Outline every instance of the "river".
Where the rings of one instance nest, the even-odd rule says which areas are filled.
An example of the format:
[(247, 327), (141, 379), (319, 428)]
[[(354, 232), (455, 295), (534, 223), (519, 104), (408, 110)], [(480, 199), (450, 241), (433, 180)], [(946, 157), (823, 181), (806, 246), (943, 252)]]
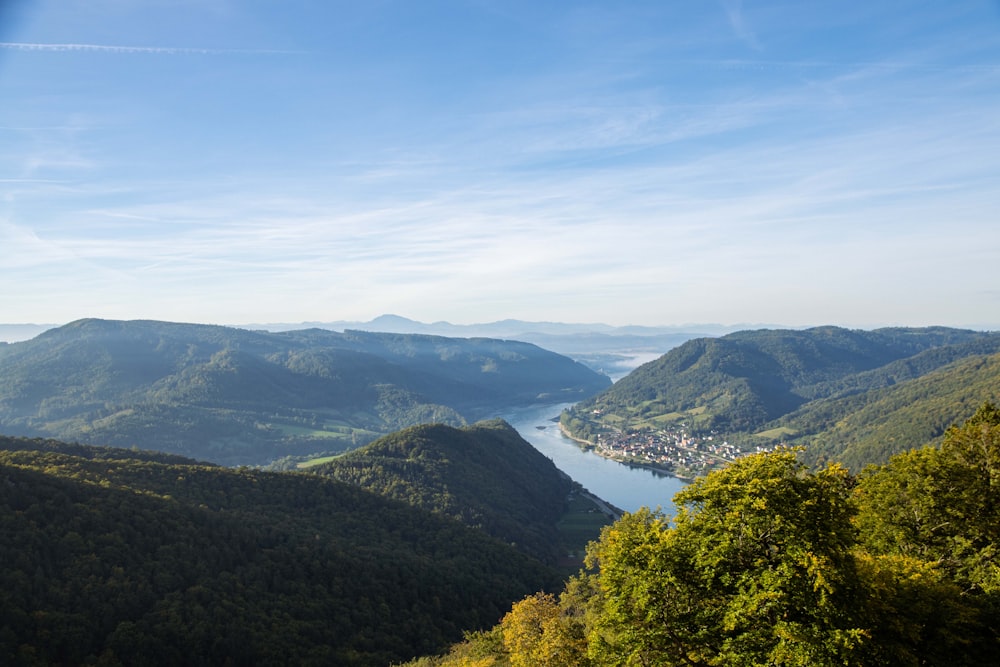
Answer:
[(527, 408), (507, 414), (503, 418), (515, 428), (525, 440), (554, 462), (557, 467), (594, 494), (622, 510), (633, 512), (644, 506), (652, 508), (660, 507), (669, 514), (673, 513), (672, 496), (686, 485), (685, 481), (647, 469), (629, 466), (604, 458), (584, 449), (560, 432), (556, 418), (572, 403)]

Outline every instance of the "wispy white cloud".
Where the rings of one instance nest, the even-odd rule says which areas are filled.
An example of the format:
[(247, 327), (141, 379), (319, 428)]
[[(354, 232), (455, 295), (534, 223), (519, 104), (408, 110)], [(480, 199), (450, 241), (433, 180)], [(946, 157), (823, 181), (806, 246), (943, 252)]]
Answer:
[[(657, 323), (698, 320), (865, 324), (862, 319), (919, 322), (920, 308), (936, 308), (924, 321), (957, 322), (970, 294), (995, 286), (1000, 237), (993, 231), (1000, 195), (995, 187), (1000, 141), (996, 86), (1000, 65), (899, 49), (822, 59), (776, 47), (775, 29), (734, 1), (697, 26), (734, 54), (732, 33), (751, 46), (767, 40), (768, 60), (690, 57), (713, 54), (700, 31), (689, 35), (694, 47), (670, 48), (687, 24), (671, 27), (669, 39), (616, 40), (617, 31), (631, 28), (627, 15), (607, 32), (602, 17), (584, 16), (566, 52), (546, 51), (533, 70), (445, 83), (414, 66), (416, 93), (397, 81), (365, 80), (362, 92), (316, 69), (274, 90), (252, 78), (239, 105), (220, 93), (226, 113), (206, 119), (179, 107), (153, 114), (133, 90), (99, 78), (116, 95), (77, 131), (57, 113), (37, 117), (37, 132), (28, 132), (30, 113), (0, 118), (22, 143), (0, 158), (0, 192), (7, 200), (0, 232), (3, 280), (30, 280), (35, 301), (84, 315), (242, 321), (357, 318), (393, 311), (422, 319), (479, 320), (512, 317)], [(251, 53), (225, 50), (10, 43), (8, 49), (177, 55)], [(204, 70), (205, 88), (226, 84), (231, 68)], [(602, 46), (575, 60), (566, 53), (585, 47), (591, 35)], [(16, 294), (0, 294), (0, 307), (30, 305)], [(927, 281), (932, 266), (962, 266)], [(21, 319), (54, 319), (40, 307)], [(282, 60), (267, 82), (288, 76)], [(349, 67), (324, 59), (323, 65), (340, 74)], [(164, 61), (162, 76), (177, 76)]]
[[(768, 148), (728, 150), (691, 165), (634, 167), (610, 172), (525, 178), (473, 189), (439, 191), (431, 198), (375, 208), (359, 202), (254, 198), (238, 193), (219, 198), (114, 211), (118, 233), (97, 238), (86, 234), (62, 240), (81, 258), (114, 266), (153, 285), (184, 285), (210, 301), (239, 283), (262, 299), (305, 308), (321, 291), (345, 309), (399, 309), (442, 297), (471, 308), (532, 297), (563, 303), (605, 298), (624, 292), (648, 306), (660, 298), (685, 303), (708, 286), (716, 293), (713, 308), (750, 318), (750, 309), (766, 309), (757, 296), (776, 280), (790, 280), (783, 299), (820, 300), (830, 280), (864, 293), (863, 283), (887, 283), (881, 276), (898, 256), (932, 263), (945, 251), (935, 240), (939, 222), (961, 199), (982, 209), (978, 219), (967, 210), (949, 232), (957, 244), (974, 241), (997, 197), (975, 186), (958, 191), (939, 185), (924, 186), (916, 172), (890, 186), (858, 186), (903, 168), (894, 152), (910, 140), (903, 132), (871, 147), (868, 136), (818, 140), (784, 151)], [(905, 298), (912, 273), (903, 266), (892, 268), (899, 284), (892, 286), (892, 299)], [(913, 202), (885, 207), (880, 201), (904, 195)], [(155, 228), (142, 225), (148, 219), (172, 222)], [(592, 307), (615, 310), (615, 303), (594, 303)], [(863, 157), (869, 148), (882, 162)], [(742, 312), (730, 299), (747, 301)], [(893, 225), (906, 233), (885, 235)], [(140, 227), (130, 235), (133, 217)]]
[(762, 46), (756, 34), (745, 18), (742, 0), (720, 0), (730, 25), (737, 37), (747, 45), (758, 51), (762, 50)]
[(36, 43), (0, 42), (0, 49), (21, 51), (56, 52), (92, 52), (126, 54), (185, 55), (217, 55), (242, 54), (265, 55), (291, 55), (305, 53), (301, 51), (266, 49), (230, 49), (142, 46), (69, 43)]

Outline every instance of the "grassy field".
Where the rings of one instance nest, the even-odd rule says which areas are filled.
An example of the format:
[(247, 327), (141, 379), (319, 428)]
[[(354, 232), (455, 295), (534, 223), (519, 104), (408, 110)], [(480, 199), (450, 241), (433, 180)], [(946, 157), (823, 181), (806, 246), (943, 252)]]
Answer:
[(759, 432), (754, 435), (764, 438), (775, 440), (796, 435), (798, 431), (787, 427), (780, 427)]
[(269, 426), (286, 436), (348, 441), (352, 442), (355, 440), (362, 443), (368, 442), (382, 434), (376, 432), (352, 427), (348, 425), (332, 424), (324, 424), (322, 428), (314, 428), (297, 424), (281, 423), (273, 423)]
[(576, 568), (581, 564), (588, 543), (598, 538), (603, 527), (611, 523), (611, 519), (598, 509), (596, 505), (587, 497), (578, 492), (574, 492), (565, 513), (558, 523), (557, 527), (567, 550), (567, 566)]
[(333, 455), (315, 458), (296, 464), (296, 468), (301, 469), (306, 469), (318, 465), (329, 462), (339, 457), (340, 454)]
[(349, 439), (352, 433), (338, 430), (315, 429), (296, 425), (282, 424), (272, 424), (273, 428), (288, 436), (303, 437), (322, 439)]

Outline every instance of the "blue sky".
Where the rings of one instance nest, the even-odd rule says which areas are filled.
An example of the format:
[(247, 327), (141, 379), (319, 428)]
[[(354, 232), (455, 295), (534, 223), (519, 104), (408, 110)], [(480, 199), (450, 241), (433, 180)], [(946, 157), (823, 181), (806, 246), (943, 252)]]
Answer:
[(0, 321), (60, 323), (83, 317), (225, 323), (363, 320), (391, 312), (424, 321), (483, 322), (505, 319), (664, 325), (701, 322), (863, 326), (934, 324), (1000, 329), (1000, 3), (993, 1), (566, 1), (39, 0), (5, 3), (0, 23)]

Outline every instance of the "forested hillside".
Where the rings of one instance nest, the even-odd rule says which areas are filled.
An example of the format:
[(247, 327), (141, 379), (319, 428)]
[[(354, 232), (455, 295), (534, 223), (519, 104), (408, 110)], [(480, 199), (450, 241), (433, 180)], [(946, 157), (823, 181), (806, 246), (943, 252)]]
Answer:
[(981, 400), (1000, 400), (1000, 374), (989, 356), (1000, 353), (1000, 334), (943, 328), (856, 330), (822, 327), (800, 331), (768, 330), (739, 332), (715, 339), (694, 339), (641, 367), (605, 391), (576, 405), (563, 416), (563, 425), (576, 437), (595, 441), (598, 435), (641, 429), (673, 429), (687, 433), (714, 434), (748, 448), (762, 444), (806, 444), (812, 459), (846, 460), (855, 470), (870, 462), (883, 462), (893, 453), (929, 443)]
[(485, 339), (452, 339), (433, 336), (309, 330), (269, 333), (215, 326), (140, 321), (89, 320), (71, 323), (24, 342), (0, 345), (0, 432), (15, 435), (53, 437), (92, 444), (155, 449), (226, 464), (260, 464), (282, 456), (344, 451), (406, 426), (432, 421), (458, 425), (495, 414), (506, 408), (540, 402), (573, 401), (609, 386), (609, 379), (569, 359), (526, 343)]
[(1000, 409), (985, 403), (963, 425), (950, 428), (936, 446), (904, 453), (855, 477), (837, 465), (810, 471), (791, 450), (751, 455), (700, 478), (675, 496), (676, 517), (641, 509), (607, 528), (589, 550), (589, 569), (570, 579), (560, 595), (539, 592), (516, 603), (493, 630), (471, 635), (444, 655), (413, 661), (410, 667), (503, 666), (599, 667), (614, 665), (717, 666), (774, 665), (795, 666), (975, 667), (998, 664), (1000, 647)]
[(503, 421), (495, 420), (459, 429), (443, 425), (415, 426), (389, 435), (327, 463), (310, 468), (311, 472), (339, 479), (463, 522), (486, 532), (552, 565), (565, 553), (556, 525), (566, 509), (567, 496), (573, 487), (572, 481)]
[(804, 460), (813, 463), (835, 459), (857, 472), (870, 463), (885, 463), (892, 454), (937, 443), (948, 427), (960, 420), (962, 415), (971, 413), (983, 397), (1000, 404), (1000, 353), (985, 355), (973, 354), (921, 375), (899, 377), (898, 381), (860, 393), (813, 401), (773, 424), (788, 444), (804, 445)]
[(308, 664), (381, 665), (440, 650), (468, 630), (491, 626), (513, 601), (532, 591), (558, 585), (555, 571), (515, 549), (463, 524), (341, 482), (313, 475), (221, 468), (154, 453), (1, 437), (0, 446), (0, 663), (14, 665), (69, 664), (136, 665)]

